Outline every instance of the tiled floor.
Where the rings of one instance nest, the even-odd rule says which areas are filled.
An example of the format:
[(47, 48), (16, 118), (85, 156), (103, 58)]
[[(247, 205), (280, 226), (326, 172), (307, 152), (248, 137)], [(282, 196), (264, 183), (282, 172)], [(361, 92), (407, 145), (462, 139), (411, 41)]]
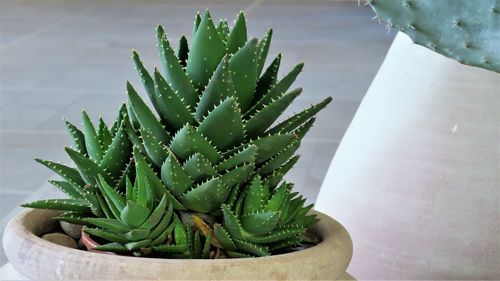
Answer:
[[(69, 144), (61, 117), (80, 123), (80, 109), (85, 108), (95, 117), (100, 113), (105, 120), (111, 120), (124, 98), (124, 86), (127, 79), (139, 85), (130, 57), (130, 48), (137, 48), (149, 67), (159, 63), (155, 48), (154, 27), (160, 23), (166, 26), (170, 38), (175, 41), (184, 32), (190, 33), (195, 11), (209, 8), (214, 18), (233, 18), (240, 9), (247, 12), (249, 34), (260, 37), (269, 26), (275, 30), (270, 55), (282, 52), (284, 56), (282, 71), (301, 61), (306, 63), (305, 70), (295, 84), (304, 87), (304, 93), (291, 108), (297, 111), (330, 95), (335, 101), (321, 113), (315, 127), (305, 139), (300, 150), (302, 158), (288, 177), (313, 202), (335, 150), (383, 58), (394, 35), (387, 33), (384, 27), (371, 19), (372, 13), (368, 7), (358, 7), (357, 1), (186, 1), (145, 1), (139, 0), (117, 1), (10, 1), (0, 0), (0, 231), (16, 206), (27, 198), (41, 196), (41, 186), (52, 173), (34, 162), (33, 157), (67, 161), (62, 146)], [(0, 251), (0, 265), (6, 261)]]

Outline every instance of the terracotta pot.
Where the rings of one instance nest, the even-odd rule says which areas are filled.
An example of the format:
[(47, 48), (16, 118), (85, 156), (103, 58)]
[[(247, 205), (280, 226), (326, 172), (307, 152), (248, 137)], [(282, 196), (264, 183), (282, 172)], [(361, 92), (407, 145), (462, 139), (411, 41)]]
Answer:
[(321, 213), (317, 213), (321, 220), (313, 230), (322, 240), (320, 244), (301, 251), (267, 257), (236, 259), (198, 260), (187, 260), (131, 257), (116, 255), (109, 255), (67, 248), (45, 241), (37, 236), (57, 223), (50, 218), (60, 213), (56, 211), (42, 210), (32, 210), (21, 213), (11, 220), (4, 231), (3, 244), (7, 257), (16, 270), (30, 278), (38, 280), (76, 280), (80, 279), (95, 280), (113, 279), (126, 280), (193, 279), (241, 279), (272, 280), (295, 279), (309, 280), (314, 279), (333, 279), (346, 278), (344, 274), (352, 256), (352, 241), (345, 228), (333, 219)]
[(84, 226), (81, 231), (81, 236), (80, 240), (87, 250), (91, 252), (107, 254), (116, 255), (115, 253), (111, 252), (107, 252), (95, 250), (93, 249), (101, 244), (98, 243), (92, 239), (90, 235), (85, 232), (85, 228), (87, 228)]

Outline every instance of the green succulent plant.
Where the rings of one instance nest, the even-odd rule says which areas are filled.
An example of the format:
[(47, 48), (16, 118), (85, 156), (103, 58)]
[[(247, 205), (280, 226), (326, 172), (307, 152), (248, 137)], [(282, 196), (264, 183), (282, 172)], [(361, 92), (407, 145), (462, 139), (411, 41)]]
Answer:
[(230, 256), (241, 257), (240, 253), (232, 252), (237, 250), (259, 256), (265, 256), (282, 249), (297, 245), (302, 241), (302, 236), (307, 228), (317, 222), (316, 216), (306, 214), (313, 206), (304, 207), (305, 199), (291, 192), (291, 184), (283, 183), (275, 190), (271, 191), (268, 184), (263, 182), (259, 176), (255, 176), (246, 191), (241, 193), (240, 197), (233, 208), (227, 205), (222, 205), (223, 215), (223, 225), (215, 224), (214, 229), (215, 236), (228, 251)]
[(182, 35), (176, 56), (161, 25), (157, 29), (158, 47), (163, 68), (163, 74), (157, 69), (149, 73), (135, 50), (132, 57), (152, 106), (148, 106), (130, 83), (126, 84), (128, 100), (120, 109), (118, 116), (110, 129), (101, 118), (96, 127), (84, 110), (82, 114), (82, 130), (65, 120), (66, 125), (73, 140), (73, 148), (65, 148), (76, 168), (45, 160), (37, 160), (61, 176), (64, 181), (50, 181), (70, 197), (66, 199), (47, 199), (24, 204), (25, 207), (53, 209), (65, 211), (55, 219), (87, 225), (86, 232), (104, 241), (97, 249), (140, 255), (154, 255), (185, 258), (204, 258), (224, 255), (238, 257), (269, 255), (300, 243), (307, 228), (316, 222), (315, 215), (306, 215), (313, 206), (304, 206), (305, 200), (291, 191), (291, 184), (283, 182), (283, 177), (297, 161), (299, 156), (295, 155), (301, 140), (314, 123), (316, 114), (330, 102), (331, 97), (274, 125), (287, 108), (302, 92), (301, 88), (289, 90), (304, 65), (300, 63), (281, 79), (277, 79), (281, 58), (279, 54), (263, 72), (272, 36), (272, 30), (267, 31), (262, 40), (247, 39), (246, 22), (243, 12), (239, 14), (231, 30), (224, 19), (215, 26), (208, 11), (196, 16), (191, 45)]

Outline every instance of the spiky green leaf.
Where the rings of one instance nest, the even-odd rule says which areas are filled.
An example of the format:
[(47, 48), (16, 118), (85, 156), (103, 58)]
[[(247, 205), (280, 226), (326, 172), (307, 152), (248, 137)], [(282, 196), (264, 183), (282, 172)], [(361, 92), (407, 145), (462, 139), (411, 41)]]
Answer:
[(103, 152), (94, 126), (88, 115), (85, 111), (82, 111), (83, 130), (86, 147), (87, 152), (90, 158), (98, 163), (102, 160)]
[(244, 112), (250, 107), (255, 89), (257, 80), (257, 60), (256, 56), (257, 48), (257, 39), (253, 38), (235, 53), (229, 60), (229, 66), (232, 74), (233, 82), (235, 87), (236, 95), (240, 109)]
[(197, 153), (201, 154), (208, 159), (211, 163), (215, 163), (219, 161), (220, 157), (219, 153), (213, 145), (200, 133), (190, 125), (186, 124), (183, 128), (176, 133), (170, 145), (171, 150), (176, 156), (182, 160), (186, 160), (190, 155)]
[[(165, 73), (165, 78), (174, 92), (181, 94), (184, 99), (185, 104), (194, 112), (194, 107), (198, 100), (198, 94), (195, 88), (186, 74), (182, 66), (179, 62), (179, 58), (175, 54), (167, 38), (164, 30), (162, 26), (158, 26), (157, 31), (158, 47), (162, 63)], [(192, 57), (190, 53), (188, 57)]]
[(265, 132), (274, 122), (300, 94), (303, 90), (301, 88), (297, 88), (282, 96), (266, 105), (265, 107), (258, 111), (246, 121), (245, 126), (245, 130), (246, 134), (249, 138), (253, 138)]
[(268, 131), (269, 134), (283, 133), (287, 133), (291, 132), (297, 128), (312, 117), (316, 115), (319, 111), (326, 107), (332, 100), (332, 98), (328, 97), (321, 102), (301, 112), (296, 114), (275, 126)]
[(216, 175), (216, 171), (212, 166), (209, 160), (199, 153), (195, 153), (185, 161), (183, 165), (183, 169), (190, 179), (194, 181), (198, 181), (205, 180)]
[(78, 129), (75, 125), (64, 119), (64, 122), (69, 133), (71, 137), (76, 150), (85, 155), (87, 154), (85, 143), (85, 137), (82, 131)]
[[(236, 102), (232, 96), (223, 101), (212, 111), (206, 116), (200, 124), (197, 130), (204, 135), (207, 139), (211, 141), (218, 150), (223, 151), (236, 145), (242, 142), (244, 135), (244, 129), (240, 111)], [(224, 130), (220, 128), (221, 124), (224, 124)]]
[(167, 145), (171, 138), (168, 133), (163, 127), (155, 115), (151, 111), (148, 107), (140, 97), (129, 82), (127, 82), (127, 91), (130, 105), (138, 120), (141, 126), (148, 130), (165, 145)]
[(188, 174), (184, 170), (173, 153), (172, 154), (169, 150), (168, 155), (169, 155), (162, 165), (161, 168), (161, 178), (166, 187), (176, 196), (180, 196), (184, 193), (191, 187), (192, 181)]
[(157, 110), (161, 118), (168, 129), (172, 132), (174, 132), (181, 128), (186, 123), (192, 124), (196, 124), (194, 117), (181, 99), (180, 95), (174, 93), (174, 92), (157, 69), (155, 69), (154, 76), (154, 80), (156, 88), (156, 92), (155, 93), (158, 110)]
[(247, 34), (246, 21), (245, 16), (243, 12), (240, 12), (237, 17), (235, 24), (229, 35), (227, 42), (227, 52), (230, 54), (236, 53), (239, 49), (240, 48), (244, 46), (247, 41)]
[(196, 108), (196, 120), (202, 120), (206, 115), (206, 114), (222, 101), (228, 97), (236, 95), (229, 64), (229, 59), (225, 55), (218, 65), (214, 73), (209, 81), (207, 86), (201, 95), (200, 100)]
[(198, 28), (192, 40), (192, 42), (186, 68), (186, 72), (193, 81), (193, 85), (201, 92), (207, 84), (217, 66), (224, 55), (226, 50), (226, 46), (219, 36), (214, 25), (210, 14), (207, 9), (202, 17)]

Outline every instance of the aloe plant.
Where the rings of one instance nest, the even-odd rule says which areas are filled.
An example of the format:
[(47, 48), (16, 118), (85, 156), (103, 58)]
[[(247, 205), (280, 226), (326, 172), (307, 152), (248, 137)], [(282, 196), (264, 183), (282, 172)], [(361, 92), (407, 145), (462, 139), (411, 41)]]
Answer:
[(215, 224), (214, 229), (215, 236), (228, 251), (230, 256), (241, 257), (241, 253), (233, 252), (237, 250), (259, 256), (265, 256), (282, 249), (297, 245), (302, 241), (302, 235), (308, 227), (317, 222), (316, 215), (308, 215), (308, 211), (312, 208), (312, 205), (304, 207), (305, 199), (295, 193), (291, 193), (291, 185), (284, 182), (272, 193), (268, 184), (263, 182), (259, 176), (255, 176), (251, 182), (247, 191), (242, 193), (234, 207), (223, 205), (223, 225)]
[(290, 190), (292, 185), (283, 181), (283, 177), (294, 165), (300, 157), (296, 153), (302, 139), (314, 123), (316, 114), (330, 102), (330, 97), (274, 125), (288, 107), (303, 92), (300, 88), (289, 90), (304, 65), (298, 64), (282, 78), (277, 79), (282, 54), (277, 55), (264, 71), (264, 67), (272, 36), (272, 30), (267, 31), (262, 39), (248, 39), (244, 13), (239, 13), (232, 30), (223, 19), (216, 27), (208, 11), (201, 16), (197, 13), (190, 46), (185, 36), (181, 37), (177, 53), (173, 50), (163, 27), (157, 27), (158, 47), (163, 68), (163, 74), (157, 69), (148, 71), (137, 52), (133, 51), (132, 57), (152, 107), (148, 106), (131, 84), (126, 82), (128, 101), (120, 108), (118, 116), (110, 128), (101, 118), (96, 127), (86, 112), (82, 113), (82, 130), (65, 120), (74, 147), (65, 149), (77, 167), (72, 167), (45, 160), (37, 160), (60, 175), (65, 181), (50, 181), (71, 198), (43, 200), (24, 204), (25, 207), (54, 209), (65, 211), (57, 219), (85, 225), (88, 233), (106, 242), (97, 249), (143, 255), (150, 254), (170, 257), (197, 258), (218, 256), (222, 253), (232, 257), (268, 255), (299, 244), (306, 229), (316, 222), (315, 215), (306, 215), (313, 206), (304, 206), (305, 200)]

